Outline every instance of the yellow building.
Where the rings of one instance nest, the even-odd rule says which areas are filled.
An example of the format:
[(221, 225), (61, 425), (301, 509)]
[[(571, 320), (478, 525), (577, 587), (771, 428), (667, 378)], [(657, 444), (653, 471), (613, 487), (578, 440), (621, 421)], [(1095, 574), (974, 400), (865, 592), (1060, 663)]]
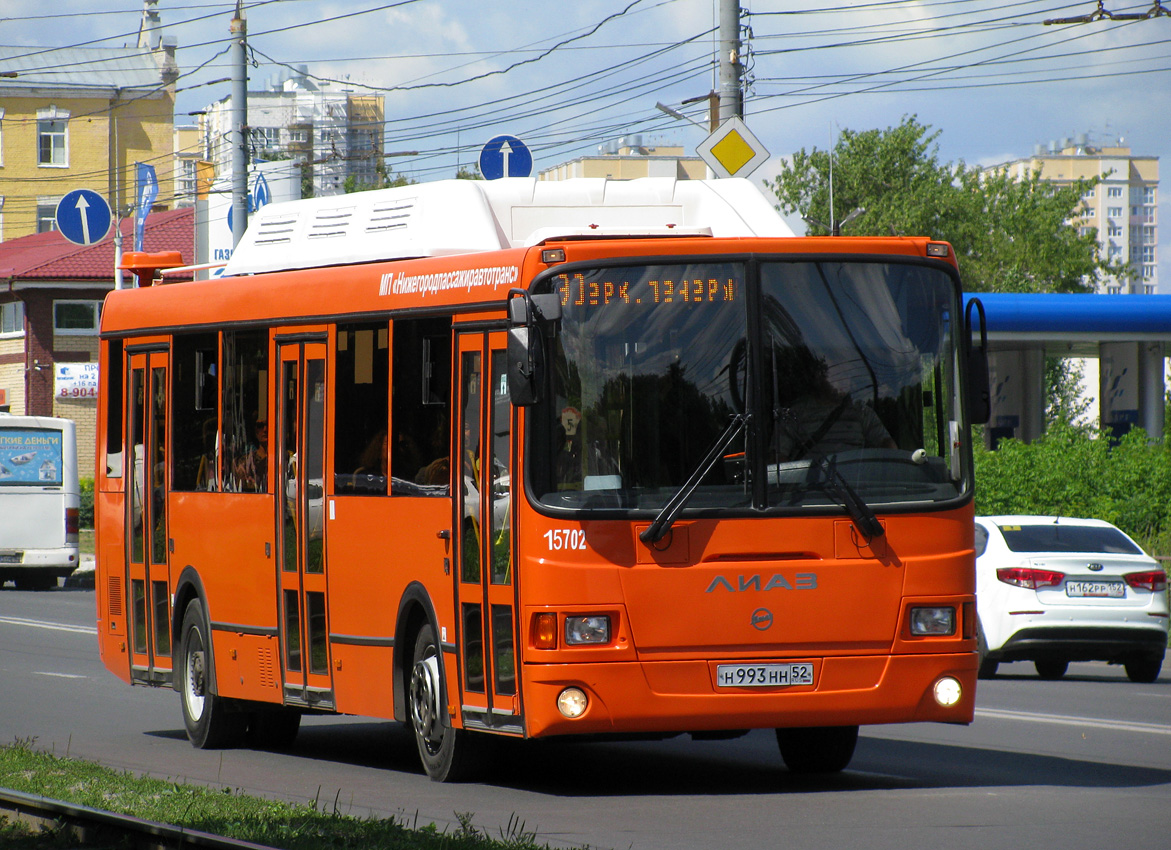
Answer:
[(634, 135), (625, 137), (602, 148), (597, 155), (581, 157), (540, 172), (539, 180), (562, 180), (580, 177), (601, 178), (624, 180), (648, 177), (662, 177), (678, 179), (704, 179), (707, 175), (707, 167), (701, 158), (683, 156), (683, 146), (644, 146), (641, 135)]
[(1037, 147), (1033, 156), (994, 167), (1019, 178), (1038, 170), (1043, 180), (1064, 184), (1087, 178), (1100, 178), (1101, 182), (1083, 196), (1083, 214), (1078, 223), (1084, 231), (1092, 228), (1096, 231), (1103, 258), (1129, 266), (1130, 274), (1105, 280), (1099, 291), (1115, 294), (1127, 293), (1154, 294), (1158, 292), (1158, 227), (1157, 214), (1158, 192), (1158, 156), (1136, 156), (1120, 139), (1116, 145), (1094, 146), (1084, 136)]
[(54, 229), (56, 206), (62, 196), (75, 189), (90, 189), (106, 198), (116, 216), (126, 216), (135, 202), (136, 162), (154, 166), (160, 189), (155, 208), (166, 209), (173, 205), (175, 162), (173, 156), (174, 83), (178, 75), (173, 45), (165, 43), (153, 28), (144, 26), (138, 48), (37, 48), (0, 46), (0, 161), (0, 241)]

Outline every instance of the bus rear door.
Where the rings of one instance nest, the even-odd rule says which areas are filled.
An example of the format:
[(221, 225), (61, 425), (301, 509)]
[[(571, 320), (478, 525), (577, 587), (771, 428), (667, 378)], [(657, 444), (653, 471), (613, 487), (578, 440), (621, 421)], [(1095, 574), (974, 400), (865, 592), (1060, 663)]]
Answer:
[(331, 708), (334, 704), (329, 656), (327, 613), (327, 583), (324, 538), (324, 474), (326, 390), (326, 346), (322, 335), (278, 340), (280, 366), (276, 465), (279, 562), (279, 627), (283, 651), (284, 697), (287, 704)]

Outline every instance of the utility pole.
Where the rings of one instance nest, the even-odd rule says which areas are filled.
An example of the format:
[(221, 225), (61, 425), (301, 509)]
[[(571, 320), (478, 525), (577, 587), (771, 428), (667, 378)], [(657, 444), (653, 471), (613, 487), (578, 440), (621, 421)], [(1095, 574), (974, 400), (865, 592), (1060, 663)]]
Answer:
[(247, 144), (247, 89), (246, 24), (242, 0), (237, 0), (235, 12), (230, 24), (231, 46), (230, 58), (232, 91), (231, 124), (228, 139), (231, 148), (232, 192), (232, 237), (233, 249), (242, 240), (247, 224)]
[(719, 58), (718, 67), (719, 89), (719, 118), (721, 123), (733, 117), (743, 118), (743, 95), (741, 85), (743, 70), (741, 62), (740, 15), (740, 0), (720, 0), (718, 25)]

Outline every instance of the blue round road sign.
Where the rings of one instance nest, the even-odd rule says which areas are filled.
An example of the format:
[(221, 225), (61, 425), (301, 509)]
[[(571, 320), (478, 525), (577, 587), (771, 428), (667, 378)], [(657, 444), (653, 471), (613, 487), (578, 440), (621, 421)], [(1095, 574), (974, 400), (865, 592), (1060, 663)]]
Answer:
[(103, 197), (88, 189), (78, 189), (68, 193), (62, 198), (57, 207), (55, 217), (57, 228), (66, 239), (76, 244), (85, 245), (93, 244), (103, 239), (109, 230), (112, 220), (111, 208)]
[(527, 177), (531, 175), (533, 163), (531, 152), (517, 137), (506, 135), (502, 135), (493, 138), (486, 143), (480, 154), (479, 161), (480, 172), (485, 179), (499, 179), (503, 177)]

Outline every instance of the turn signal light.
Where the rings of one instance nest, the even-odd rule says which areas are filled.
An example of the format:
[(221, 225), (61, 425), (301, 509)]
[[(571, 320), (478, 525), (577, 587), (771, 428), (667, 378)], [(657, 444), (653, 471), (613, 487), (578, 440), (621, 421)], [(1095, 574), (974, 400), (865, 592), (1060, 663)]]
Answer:
[(555, 613), (549, 612), (543, 612), (533, 615), (531, 634), (533, 646), (538, 649), (557, 649), (557, 617)]

